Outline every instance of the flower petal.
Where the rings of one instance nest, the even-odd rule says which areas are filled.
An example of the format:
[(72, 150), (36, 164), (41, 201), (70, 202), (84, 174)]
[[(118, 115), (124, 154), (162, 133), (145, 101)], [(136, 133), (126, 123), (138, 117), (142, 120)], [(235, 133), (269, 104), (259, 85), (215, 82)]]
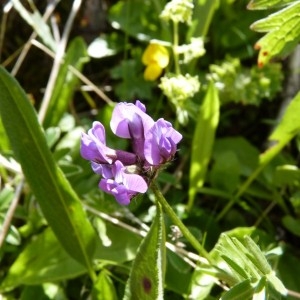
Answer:
[(134, 126), (138, 127), (142, 127), (144, 133), (152, 127), (154, 123), (153, 119), (143, 111), (140, 107), (142, 105), (140, 101), (137, 106), (131, 103), (127, 103), (123, 102), (116, 105), (114, 109), (112, 114), (112, 118), (110, 124), (112, 131), (118, 136), (124, 138), (132, 138), (129, 127), (130, 122), (131, 124), (131, 128)]
[(173, 128), (171, 123), (161, 118), (157, 121), (154, 125), (147, 133), (145, 139), (145, 147), (144, 151), (146, 160), (152, 165), (158, 165), (170, 160), (176, 152), (178, 142), (182, 139), (182, 135), (177, 131)]

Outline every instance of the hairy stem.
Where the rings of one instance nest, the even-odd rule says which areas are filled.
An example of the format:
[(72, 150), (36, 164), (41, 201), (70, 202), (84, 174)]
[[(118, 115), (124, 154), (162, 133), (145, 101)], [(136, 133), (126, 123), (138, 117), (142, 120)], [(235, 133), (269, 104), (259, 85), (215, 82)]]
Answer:
[(178, 217), (174, 211), (168, 203), (154, 182), (151, 185), (152, 190), (154, 193), (158, 202), (162, 205), (163, 209), (168, 215), (170, 217), (174, 224), (178, 226), (180, 230), (183, 235), (197, 251), (201, 256), (203, 256), (212, 266), (212, 261), (209, 255), (209, 254), (193, 235), (191, 233)]

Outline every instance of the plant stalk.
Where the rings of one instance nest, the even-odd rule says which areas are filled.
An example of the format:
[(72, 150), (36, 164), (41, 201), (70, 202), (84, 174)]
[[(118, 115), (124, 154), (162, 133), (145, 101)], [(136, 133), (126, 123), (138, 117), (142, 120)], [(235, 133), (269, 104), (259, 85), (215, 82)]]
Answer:
[(151, 185), (152, 191), (153, 191), (158, 202), (162, 205), (163, 209), (168, 215), (170, 217), (174, 224), (178, 226), (181, 231), (183, 235), (197, 251), (199, 254), (207, 260), (209, 264), (213, 265), (212, 261), (209, 255), (209, 254), (193, 235), (191, 233), (178, 217), (172, 208), (162, 194), (155, 183), (153, 181)]

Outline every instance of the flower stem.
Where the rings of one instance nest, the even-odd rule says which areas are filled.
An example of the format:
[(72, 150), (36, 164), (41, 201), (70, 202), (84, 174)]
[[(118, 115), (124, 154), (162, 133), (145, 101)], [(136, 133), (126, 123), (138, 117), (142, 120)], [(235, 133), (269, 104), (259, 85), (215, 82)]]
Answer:
[(178, 217), (172, 208), (168, 203), (154, 182), (152, 182), (151, 186), (152, 190), (154, 193), (158, 202), (160, 203), (164, 210), (168, 215), (170, 217), (174, 224), (178, 226), (181, 231), (183, 235), (198, 252), (199, 254), (205, 258), (208, 262), (208, 263), (212, 265), (212, 261), (209, 255), (209, 254), (193, 235), (191, 233)]
[(175, 67), (175, 71), (176, 75), (179, 75), (180, 73), (179, 61), (178, 52), (178, 47), (179, 43), (178, 36), (178, 24), (177, 22), (173, 22), (173, 52)]

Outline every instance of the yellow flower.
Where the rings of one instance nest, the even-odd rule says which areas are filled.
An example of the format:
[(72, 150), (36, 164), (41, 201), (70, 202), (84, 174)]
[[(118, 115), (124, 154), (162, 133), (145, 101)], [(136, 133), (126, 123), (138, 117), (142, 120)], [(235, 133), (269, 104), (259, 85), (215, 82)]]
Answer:
[(154, 43), (150, 43), (143, 54), (142, 58), (142, 62), (146, 65), (146, 70), (145, 68), (144, 76), (145, 80), (153, 81), (157, 79), (161, 74), (164, 68), (168, 65), (169, 61), (169, 54), (167, 49), (163, 46), (159, 44)]

